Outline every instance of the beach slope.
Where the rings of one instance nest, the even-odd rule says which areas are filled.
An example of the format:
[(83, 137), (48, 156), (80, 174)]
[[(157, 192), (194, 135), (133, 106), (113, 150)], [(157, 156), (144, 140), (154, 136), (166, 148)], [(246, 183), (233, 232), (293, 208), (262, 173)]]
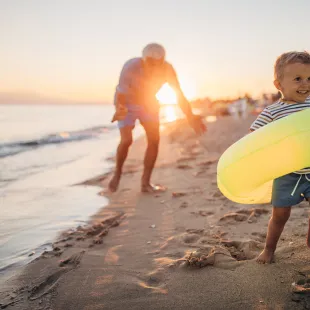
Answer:
[[(31, 263), (18, 275), (3, 287), (0, 300), (1, 308), (12, 309), (80, 309), (84, 310), (109, 309), (302, 309), (309, 307), (310, 303), (305, 282), (310, 274), (308, 249), (305, 244), (309, 208), (306, 202), (295, 207), (281, 239), (276, 254), (276, 263), (269, 265), (259, 265), (254, 259), (263, 249), (271, 205), (240, 205), (227, 200), (218, 190), (216, 180), (217, 161), (225, 149), (248, 132), (248, 127), (255, 118), (251, 117), (239, 123), (227, 116), (209, 124), (209, 131), (201, 138), (197, 138), (184, 120), (169, 126), (162, 133), (160, 153), (154, 172), (153, 181), (168, 187), (166, 192), (154, 195), (139, 193), (145, 146), (144, 137), (135, 142), (131, 150), (119, 191), (109, 196), (110, 204), (92, 217), (92, 222), (86, 227), (79, 227), (76, 231), (64, 233), (59, 241), (54, 243), (53, 251), (47, 252)], [(98, 192), (104, 191), (109, 176), (101, 176), (85, 182), (83, 186), (98, 186)]]

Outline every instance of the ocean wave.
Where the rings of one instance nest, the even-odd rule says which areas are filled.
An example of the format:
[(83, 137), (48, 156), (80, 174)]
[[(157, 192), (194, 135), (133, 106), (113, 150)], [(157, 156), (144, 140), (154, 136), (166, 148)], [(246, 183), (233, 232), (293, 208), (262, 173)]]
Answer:
[(40, 147), (47, 145), (54, 144), (59, 144), (64, 143), (75, 142), (84, 140), (97, 138), (103, 134), (109, 133), (110, 131), (116, 129), (115, 125), (111, 125), (109, 126), (98, 126), (77, 131), (66, 131), (48, 135), (37, 139), (20, 141), (16, 141), (9, 143), (0, 143), (0, 158), (11, 156)]

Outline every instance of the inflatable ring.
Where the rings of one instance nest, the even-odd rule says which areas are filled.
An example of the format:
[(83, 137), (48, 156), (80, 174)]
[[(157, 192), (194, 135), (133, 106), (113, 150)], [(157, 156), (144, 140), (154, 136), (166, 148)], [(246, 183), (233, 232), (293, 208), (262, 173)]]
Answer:
[(295, 113), (264, 126), (253, 132), (245, 136), (228, 148), (222, 155), (219, 160), (217, 168), (217, 179), (218, 187), (224, 196), (235, 202), (245, 204), (262, 204), (271, 202), (272, 182), (274, 179), (284, 175), (310, 166), (310, 108)]

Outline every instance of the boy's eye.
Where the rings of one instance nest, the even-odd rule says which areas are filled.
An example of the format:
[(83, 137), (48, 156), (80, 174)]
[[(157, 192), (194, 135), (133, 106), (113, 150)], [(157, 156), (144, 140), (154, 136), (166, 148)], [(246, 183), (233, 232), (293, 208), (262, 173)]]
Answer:
[(302, 80), (301, 79), (300, 77), (297, 77), (293, 80), (298, 81)]
[(308, 77), (307, 80), (310, 81), (310, 77)]

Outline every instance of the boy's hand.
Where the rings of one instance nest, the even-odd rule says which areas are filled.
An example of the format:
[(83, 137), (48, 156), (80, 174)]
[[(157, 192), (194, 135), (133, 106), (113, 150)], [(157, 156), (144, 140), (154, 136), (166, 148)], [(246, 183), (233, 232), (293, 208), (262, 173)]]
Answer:
[(188, 120), (190, 125), (196, 133), (196, 134), (200, 135), (204, 134), (207, 130), (207, 126), (204, 123), (201, 116), (199, 115), (191, 115)]
[(117, 104), (116, 107), (116, 112), (114, 114), (111, 122), (117, 121), (124, 120), (128, 112), (128, 109), (123, 105)]

